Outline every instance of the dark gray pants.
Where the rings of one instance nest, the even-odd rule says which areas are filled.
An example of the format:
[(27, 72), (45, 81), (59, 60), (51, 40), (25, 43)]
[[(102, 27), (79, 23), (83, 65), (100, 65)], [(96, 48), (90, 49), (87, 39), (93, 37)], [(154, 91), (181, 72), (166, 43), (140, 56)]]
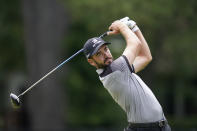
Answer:
[(167, 123), (165, 126), (161, 127), (157, 126), (159, 127), (141, 127), (137, 128), (139, 127), (135, 127), (131, 128), (133, 127), (128, 127), (125, 129), (123, 130), (126, 131), (171, 131), (171, 129), (169, 125)]

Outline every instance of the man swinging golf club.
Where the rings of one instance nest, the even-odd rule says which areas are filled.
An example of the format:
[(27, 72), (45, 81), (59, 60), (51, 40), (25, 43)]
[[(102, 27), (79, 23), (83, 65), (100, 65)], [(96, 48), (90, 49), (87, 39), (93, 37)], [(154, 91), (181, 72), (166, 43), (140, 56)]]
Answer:
[(104, 86), (113, 98), (122, 108), (126, 113), (129, 124), (125, 131), (171, 131), (163, 112), (162, 108), (158, 101), (152, 92), (147, 85), (143, 82), (139, 76), (135, 74), (145, 68), (149, 63), (152, 59), (151, 53), (149, 49), (148, 45), (140, 30), (134, 21), (131, 20), (127, 17), (123, 18), (123, 19), (113, 22), (109, 28), (110, 32), (108, 32), (108, 35), (114, 35), (120, 33), (124, 38), (126, 42), (126, 47), (124, 51), (120, 57), (114, 60), (107, 45), (111, 43), (109, 43), (104, 41), (102, 38), (96, 37), (89, 39), (84, 45), (84, 53), (86, 56), (87, 60), (91, 65), (95, 67), (100, 79)]

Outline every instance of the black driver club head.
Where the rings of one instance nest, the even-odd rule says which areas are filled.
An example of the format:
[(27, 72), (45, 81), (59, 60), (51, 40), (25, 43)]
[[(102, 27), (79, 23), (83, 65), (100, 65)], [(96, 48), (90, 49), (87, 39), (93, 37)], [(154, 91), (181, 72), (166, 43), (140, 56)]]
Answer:
[(12, 106), (15, 108), (19, 108), (20, 106), (20, 101), (19, 97), (12, 93), (10, 95)]

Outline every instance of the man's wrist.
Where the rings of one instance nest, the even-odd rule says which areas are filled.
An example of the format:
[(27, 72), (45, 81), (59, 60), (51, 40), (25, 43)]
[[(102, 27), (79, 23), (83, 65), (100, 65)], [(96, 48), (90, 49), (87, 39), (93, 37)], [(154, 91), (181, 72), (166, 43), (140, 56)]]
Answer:
[(135, 32), (139, 30), (139, 28), (136, 24), (131, 30), (133, 31), (131, 32)]

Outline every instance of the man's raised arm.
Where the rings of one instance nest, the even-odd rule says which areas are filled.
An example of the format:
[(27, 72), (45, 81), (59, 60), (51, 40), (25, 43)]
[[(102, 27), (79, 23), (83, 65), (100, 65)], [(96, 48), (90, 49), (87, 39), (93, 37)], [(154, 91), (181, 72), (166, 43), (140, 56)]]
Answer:
[(148, 45), (143, 35), (138, 26), (137, 26), (135, 21), (129, 19), (129, 17), (125, 17), (121, 19), (120, 20), (120, 21), (126, 24), (135, 34), (137, 36), (141, 43), (141, 48), (138, 54), (133, 63), (135, 70), (136, 73), (140, 71), (146, 67), (150, 62), (152, 60), (152, 56)]
[(141, 42), (141, 49), (138, 55), (135, 59), (133, 63), (135, 70), (136, 73), (140, 71), (146, 67), (152, 60), (152, 56), (148, 45), (141, 31), (140, 30), (136, 30), (138, 31), (135, 31), (136, 36), (138, 37)]
[(132, 65), (134, 61), (139, 54), (139, 52), (141, 47), (141, 43), (137, 36), (133, 33), (125, 23), (118, 20), (118, 21), (113, 22), (109, 28), (109, 30), (113, 30), (107, 34), (109, 35), (121, 33), (124, 38), (125, 38), (126, 42), (126, 44), (127, 44), (125, 49), (123, 53), (123, 55), (127, 57), (128, 60), (130, 65)]

